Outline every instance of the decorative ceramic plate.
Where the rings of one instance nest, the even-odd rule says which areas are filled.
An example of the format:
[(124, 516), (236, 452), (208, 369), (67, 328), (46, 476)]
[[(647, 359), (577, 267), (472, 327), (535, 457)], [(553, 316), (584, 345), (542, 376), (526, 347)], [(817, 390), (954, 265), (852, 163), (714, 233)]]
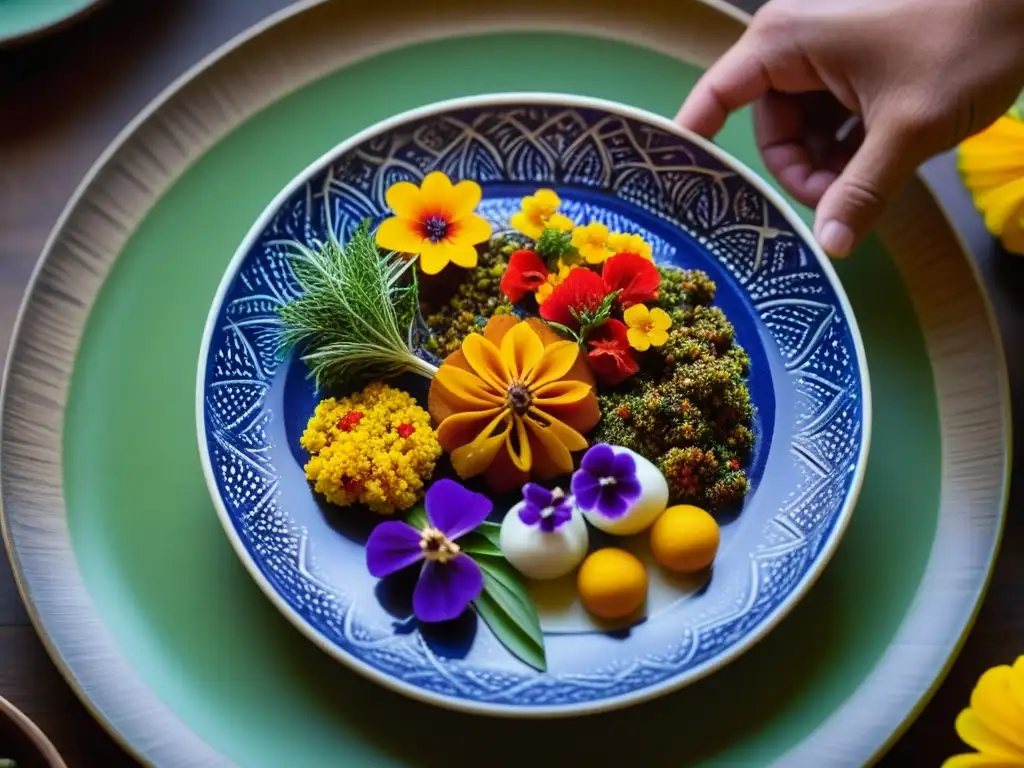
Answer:
[[(271, 601), (316, 644), (365, 675), (407, 695), (454, 709), (510, 716), (581, 714), (637, 703), (688, 684), (728, 662), (764, 636), (809, 589), (839, 543), (859, 491), (869, 443), (870, 395), (861, 339), (842, 287), (804, 225), (771, 188), (726, 153), (658, 116), (608, 102), (558, 95), (512, 94), (451, 101), (398, 116), (346, 141), (297, 177), (269, 206), (237, 251), (211, 308), (200, 353), (197, 399), (198, 437), (206, 478), (224, 527), (238, 554)], [(330, 396), (326, 443), (361, 423), (351, 389), (317, 388), (306, 349), (281, 347), (282, 310), (302, 297), (311, 277), (296, 268), (296, 250), (310, 254), (330, 244), (354, 243), (369, 221), (383, 249), (404, 250), (380, 237), (437, 178), (478, 183), (483, 199), (466, 202), (487, 224), (475, 272), (458, 266), (466, 251), (448, 250), (454, 264), (438, 274), (437, 252), (420, 254), (420, 290), (448, 286), (449, 293), (410, 322), (409, 345), (427, 372), (452, 365), (452, 352), (476, 364), (451, 324), (450, 309), (468, 307), (456, 286), (489, 274), (503, 276), (498, 304), (513, 300), (506, 323), (539, 313), (578, 348), (596, 375), (588, 379), (600, 395), (600, 424), (582, 417), (582, 403), (561, 412), (591, 443), (632, 444), (631, 469), (653, 468), (675, 504), (696, 505), (712, 511), (717, 542), (711, 567), (680, 567), (693, 528), (654, 534), (659, 524), (629, 536), (586, 513), (587, 552), (610, 548), (626, 553), (627, 566), (602, 571), (581, 553), (556, 578), (512, 583), (528, 618), (509, 630), (481, 603), (444, 621), (425, 620), (417, 592), (445, 556), (385, 578), (366, 550), (383, 517), (357, 501), (369, 498), (336, 477), (332, 504), (322, 461), (311, 470), (317, 405)], [(654, 380), (641, 392), (594, 357), (612, 343), (599, 327), (587, 338), (587, 316), (550, 310), (567, 278), (554, 263), (517, 273), (521, 291), (505, 280), (517, 251), (544, 251), (526, 220), (539, 216), (558, 230), (543, 204), (549, 191), (567, 222), (561, 247), (600, 283), (618, 251), (648, 251), (662, 278), (640, 322), (624, 301), (639, 274), (633, 262), (609, 299), (624, 305), (604, 326), (622, 328), (622, 354), (632, 360), (676, 363), (690, 353), (655, 334), (656, 302), (664, 304), (674, 333), (741, 360), (744, 414), (720, 411), (727, 395), (680, 393)], [(466, 509), (482, 503), (491, 515), (459, 554), (483, 562), (511, 541), (498, 526), (521, 496), (446, 444), (434, 471), (421, 473), (431, 491), (413, 527), (433, 526), (456, 541), (458, 526), (439, 504), (442, 492), (462, 483)], [(585, 508), (589, 447), (575, 445), (570, 471), (543, 475), (568, 493), (573, 515)], [(668, 406), (700, 409), (708, 422), (733, 429), (711, 449)], [(435, 376), (430, 388), (409, 386), (438, 429)], [(489, 313), (472, 304), (468, 331), (485, 334)], [(395, 424), (406, 444), (431, 421)], [(603, 490), (608, 479), (596, 451), (589, 468)], [(386, 525), (400, 526), (408, 504), (395, 503)], [(431, 327), (439, 307), (449, 310), (448, 326)], [(557, 497), (537, 505), (542, 516), (559, 509)], [(531, 637), (530, 616), (540, 623), (536, 638), (511, 637), (517, 629)], [(676, 538), (684, 542), (675, 559), (664, 548)], [(663, 454), (680, 432), (692, 436)], [(507, 573), (483, 566), (484, 580)], [(629, 594), (639, 580), (639, 608)], [(632, 610), (608, 609), (618, 598)], [(632, 245), (616, 248), (609, 233)]]

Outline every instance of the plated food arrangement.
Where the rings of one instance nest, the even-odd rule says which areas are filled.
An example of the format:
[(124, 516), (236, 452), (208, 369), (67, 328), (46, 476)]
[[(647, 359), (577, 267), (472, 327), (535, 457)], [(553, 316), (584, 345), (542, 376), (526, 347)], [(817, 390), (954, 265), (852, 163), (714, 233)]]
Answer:
[(348, 142), (303, 175), (271, 205), (235, 258), (211, 314), (200, 362), (200, 443), (213, 496), (235, 546), (274, 602), (321, 646), (385, 684), (445, 706), (500, 714), (579, 713), (643, 700), (697, 678), (755, 641), (795, 601), (827, 560), (856, 498), (867, 444), (864, 356), (842, 291), (795, 216), (745, 169), (656, 118), (604, 103), (494, 97), (402, 116)]

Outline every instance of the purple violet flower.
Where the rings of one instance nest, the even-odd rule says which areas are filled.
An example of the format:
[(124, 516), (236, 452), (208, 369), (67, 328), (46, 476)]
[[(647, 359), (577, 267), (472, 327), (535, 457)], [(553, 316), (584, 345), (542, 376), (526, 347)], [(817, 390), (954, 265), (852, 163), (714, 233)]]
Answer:
[(519, 512), (519, 518), (526, 525), (538, 525), (545, 532), (552, 532), (571, 519), (572, 511), (572, 501), (559, 487), (549, 490), (534, 483), (527, 483), (523, 488), (524, 504)]
[(413, 593), (413, 610), (416, 617), (422, 622), (441, 622), (457, 618), (482, 591), (483, 577), (480, 567), (473, 559), (461, 551), (456, 540), (481, 524), (491, 512), (492, 503), (485, 495), (467, 490), (452, 479), (437, 480), (428, 490), (424, 499), (428, 524), (421, 531), (402, 521), (387, 521), (380, 524), (371, 532), (366, 547), (367, 566), (373, 577), (382, 578), (423, 560), (423, 565)]
[(628, 453), (616, 453), (608, 444), (600, 443), (590, 448), (582, 458), (580, 468), (572, 475), (571, 488), (577, 505), (583, 511), (594, 511), (606, 518), (615, 519), (625, 514), (631, 504), (638, 500), (643, 492), (637, 476), (635, 459)]

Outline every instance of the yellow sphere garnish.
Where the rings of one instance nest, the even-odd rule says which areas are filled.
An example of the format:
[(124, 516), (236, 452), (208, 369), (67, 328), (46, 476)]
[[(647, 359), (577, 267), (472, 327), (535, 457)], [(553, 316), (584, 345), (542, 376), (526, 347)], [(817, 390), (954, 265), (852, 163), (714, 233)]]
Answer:
[(314, 483), (314, 489), (332, 503), (342, 507), (361, 502), (382, 515), (408, 509), (423, 497), (426, 482), (433, 473), (441, 448), (427, 412), (408, 393), (375, 381), (356, 394), (341, 399), (327, 398), (318, 405), (299, 442), (311, 456), (304, 469), (307, 479)]
[(577, 586), (581, 600), (588, 611), (603, 619), (619, 619), (630, 615), (642, 605), (646, 598), (648, 583), (647, 573), (641, 561), (632, 554), (624, 550), (615, 548), (605, 548), (594, 552), (585, 559), (578, 571)]
[(711, 565), (717, 553), (720, 541), (719, 526), (713, 517), (703, 509), (689, 504), (669, 507), (653, 524), (650, 534), (650, 542), (653, 554), (658, 563), (669, 570), (686, 573), (698, 572)]

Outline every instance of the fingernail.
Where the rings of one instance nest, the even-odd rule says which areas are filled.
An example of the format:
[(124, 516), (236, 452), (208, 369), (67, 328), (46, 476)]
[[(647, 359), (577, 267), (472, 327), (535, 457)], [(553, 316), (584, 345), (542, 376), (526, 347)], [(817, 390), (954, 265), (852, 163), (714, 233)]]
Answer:
[(838, 258), (848, 256), (853, 247), (855, 239), (854, 231), (842, 222), (835, 220), (829, 220), (822, 226), (818, 235), (818, 240), (821, 247), (829, 256)]

